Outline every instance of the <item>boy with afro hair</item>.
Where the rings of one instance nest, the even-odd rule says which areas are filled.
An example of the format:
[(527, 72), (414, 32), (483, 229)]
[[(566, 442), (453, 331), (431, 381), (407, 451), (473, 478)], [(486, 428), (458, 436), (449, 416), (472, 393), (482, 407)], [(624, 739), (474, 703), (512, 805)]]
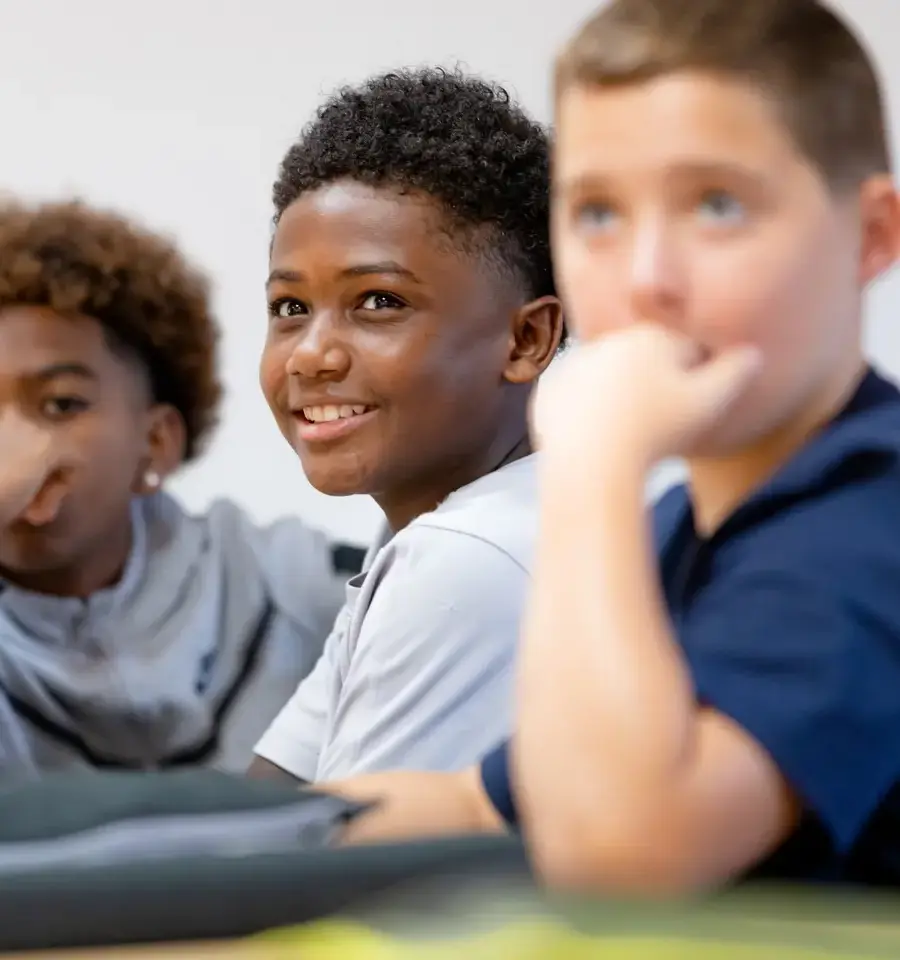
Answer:
[(204, 516), (190, 516), (162, 489), (171, 473), (198, 455), (215, 421), (221, 391), (216, 369), (217, 328), (210, 311), (206, 281), (169, 242), (116, 215), (73, 202), (27, 205), (5, 201), (0, 208), (0, 688), (5, 696), (0, 727), (0, 779), (79, 765), (129, 768), (210, 765), (232, 771), (245, 767), (254, 742), (297, 683), (314, 665), (343, 598), (346, 553), (296, 518), (260, 529), (232, 503), (216, 502)]

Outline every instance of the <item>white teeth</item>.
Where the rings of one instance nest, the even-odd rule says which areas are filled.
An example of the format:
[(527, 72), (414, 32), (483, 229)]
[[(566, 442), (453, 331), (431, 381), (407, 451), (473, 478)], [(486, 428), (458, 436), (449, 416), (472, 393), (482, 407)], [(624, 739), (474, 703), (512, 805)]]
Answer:
[(347, 419), (353, 416), (365, 413), (367, 408), (363, 405), (332, 405), (303, 407), (303, 413), (305, 418), (311, 422), (328, 422), (340, 419)]

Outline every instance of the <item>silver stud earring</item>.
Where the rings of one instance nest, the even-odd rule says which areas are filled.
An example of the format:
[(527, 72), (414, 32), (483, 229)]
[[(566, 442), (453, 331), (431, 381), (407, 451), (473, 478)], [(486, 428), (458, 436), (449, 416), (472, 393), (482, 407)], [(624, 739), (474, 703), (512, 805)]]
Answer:
[(160, 475), (156, 471), (150, 470), (144, 474), (144, 483), (149, 490), (155, 490), (159, 488), (161, 481)]

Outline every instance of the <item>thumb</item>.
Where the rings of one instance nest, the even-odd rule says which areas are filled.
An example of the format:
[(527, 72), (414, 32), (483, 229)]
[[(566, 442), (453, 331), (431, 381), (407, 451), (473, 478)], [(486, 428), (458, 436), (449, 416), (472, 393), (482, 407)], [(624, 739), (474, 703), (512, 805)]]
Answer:
[(22, 515), (22, 519), (35, 526), (43, 526), (55, 520), (69, 491), (69, 479), (66, 471), (56, 471), (47, 478), (40, 489)]
[(758, 373), (762, 362), (762, 355), (758, 348), (751, 346), (738, 346), (722, 352), (709, 361), (694, 369), (692, 388), (702, 407), (714, 416), (722, 412), (733, 404), (748, 387)]

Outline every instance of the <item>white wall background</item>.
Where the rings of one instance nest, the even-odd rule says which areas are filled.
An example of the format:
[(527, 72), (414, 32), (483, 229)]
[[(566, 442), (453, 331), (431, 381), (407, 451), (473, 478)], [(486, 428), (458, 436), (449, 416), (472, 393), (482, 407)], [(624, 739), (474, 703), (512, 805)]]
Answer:
[[(377, 521), (377, 510), (364, 498), (330, 499), (313, 492), (271, 422), (257, 385), (256, 365), (266, 326), (263, 287), (269, 231), (269, 189), (282, 153), (331, 87), (390, 67), (427, 63), (458, 63), (501, 82), (541, 119), (549, 119), (548, 66), (556, 46), (596, 5), (595, 0), (454, 0), (449, 4), (415, 0), (346, 0), (329, 3), (282, 0), (5, 0), (0, 23), (0, 189), (40, 198), (72, 195), (120, 209), (176, 236), (189, 254), (215, 278), (217, 309), (224, 329), (223, 362), (228, 394), (220, 430), (205, 460), (177, 480), (175, 488), (193, 508), (223, 494), (238, 500), (262, 521), (287, 512), (300, 512), (343, 536), (367, 540)], [(840, 5), (863, 30), (887, 73), (894, 119), (900, 106), (900, 62), (893, 56), (900, 33), (900, 5), (893, 0), (846, 0)], [(870, 348), (885, 368), (900, 377), (900, 275), (876, 291), (871, 302)]]

